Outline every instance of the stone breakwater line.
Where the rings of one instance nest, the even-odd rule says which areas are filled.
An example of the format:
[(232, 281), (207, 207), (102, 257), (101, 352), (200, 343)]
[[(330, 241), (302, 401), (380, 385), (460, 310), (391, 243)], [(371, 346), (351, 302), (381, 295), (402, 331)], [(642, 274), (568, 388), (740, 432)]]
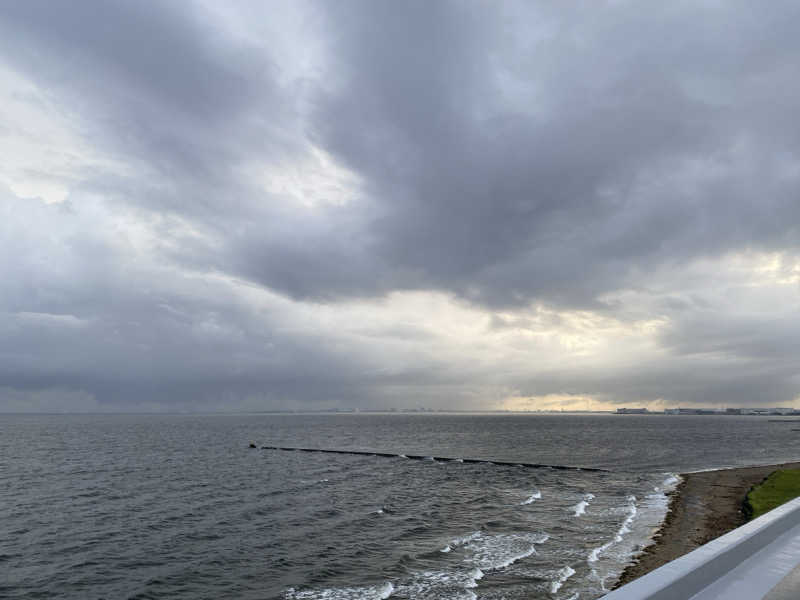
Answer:
[[(607, 469), (574, 466), (556, 465), (550, 465), (534, 463), (491, 460), (487, 459), (464, 458), (388, 453), (365, 451), (307, 448), (270, 446), (261, 446), (260, 449), (264, 450), (287, 451), (354, 455), (383, 457), (388, 458), (400, 458), (412, 460), (425, 460), (439, 462), (453, 462), (471, 464), (490, 464), (502, 466), (514, 466), (528, 468), (596, 472), (608, 472)], [(250, 448), (259, 448), (254, 444), (250, 443)]]

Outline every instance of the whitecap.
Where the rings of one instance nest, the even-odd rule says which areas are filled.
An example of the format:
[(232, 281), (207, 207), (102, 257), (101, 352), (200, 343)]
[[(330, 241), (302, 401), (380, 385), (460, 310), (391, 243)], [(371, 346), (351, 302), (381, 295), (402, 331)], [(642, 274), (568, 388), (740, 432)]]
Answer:
[(606, 543), (592, 550), (587, 559), (589, 563), (596, 562), (603, 553), (614, 544), (622, 541), (625, 534), (630, 532), (630, 526), (637, 514), (636, 500), (636, 496), (628, 496), (628, 505), (626, 506), (628, 514), (615, 534), (613, 539)]
[(470, 581), (467, 582), (466, 587), (471, 588), (477, 587), (477, 582), (484, 577), (484, 573), (480, 569), (476, 567), (469, 572)]
[(476, 531), (461, 537), (456, 538), (451, 541), (448, 547), (457, 547), (468, 543), (482, 536), (482, 534), (480, 531)]
[(397, 586), (396, 590), (398, 595), (410, 598), (435, 598), (445, 600), (475, 600), (478, 596), (471, 590), (478, 586), (478, 581), (485, 575), (479, 568), (473, 568), (469, 570), (457, 569), (450, 571), (426, 571), (413, 573), (408, 580)]
[(578, 517), (584, 514), (590, 502), (595, 497), (592, 493), (587, 493), (584, 497), (579, 503), (572, 507), (574, 510), (574, 516)]
[(464, 560), (484, 571), (504, 569), (516, 562), (528, 557), (536, 553), (535, 545), (542, 544), (550, 538), (547, 534), (518, 533), (520, 534), (506, 534), (484, 535), (468, 543), (465, 547), (470, 554)]
[(663, 481), (660, 486), (655, 486), (652, 491), (659, 492), (665, 491), (668, 492), (675, 488), (675, 487), (680, 481), (679, 476), (673, 473), (666, 473), (667, 477)]
[(522, 505), (527, 505), (532, 503), (536, 500), (541, 499), (541, 492), (537, 490), (537, 491), (533, 492), (528, 498), (520, 503)]
[(391, 596), (395, 589), (392, 583), (388, 581), (382, 584), (373, 586), (334, 588), (330, 588), (318, 590), (311, 590), (297, 591), (293, 588), (289, 588), (285, 593), (286, 600), (385, 600)]
[(566, 581), (566, 580), (577, 572), (568, 565), (558, 571), (556, 575), (556, 579), (551, 582), (551, 594), (556, 594)]
[(680, 478), (677, 474), (670, 473), (667, 477), (662, 483), (662, 488), (673, 488), (680, 482)]

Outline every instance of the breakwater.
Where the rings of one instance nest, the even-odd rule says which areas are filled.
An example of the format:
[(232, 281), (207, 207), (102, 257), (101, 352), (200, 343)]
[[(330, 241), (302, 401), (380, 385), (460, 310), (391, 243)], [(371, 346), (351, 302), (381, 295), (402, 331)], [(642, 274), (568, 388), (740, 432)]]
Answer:
[[(515, 466), (527, 468), (563, 470), (598, 472), (608, 472), (607, 469), (574, 466), (541, 464), (537, 463), (503, 461), (487, 459), (469, 458), (462, 458), (390, 453), (367, 451), (330, 449), (273, 446), (264, 445), (259, 448), (263, 450), (304, 452), (372, 456), (388, 458), (399, 458), (413, 460), (426, 460), (440, 462), (455, 462), (471, 464), (483, 463), (504, 466)], [(251, 443), (250, 448), (257, 448), (256, 444)]]

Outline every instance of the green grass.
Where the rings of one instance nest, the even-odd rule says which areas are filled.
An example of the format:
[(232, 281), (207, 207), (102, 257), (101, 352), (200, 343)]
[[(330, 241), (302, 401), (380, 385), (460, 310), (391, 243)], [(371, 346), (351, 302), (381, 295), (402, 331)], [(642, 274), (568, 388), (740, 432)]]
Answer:
[(747, 495), (744, 506), (748, 520), (755, 518), (783, 504), (788, 501), (800, 496), (800, 469), (788, 469), (786, 470), (778, 470), (772, 473), (760, 484), (752, 488)]

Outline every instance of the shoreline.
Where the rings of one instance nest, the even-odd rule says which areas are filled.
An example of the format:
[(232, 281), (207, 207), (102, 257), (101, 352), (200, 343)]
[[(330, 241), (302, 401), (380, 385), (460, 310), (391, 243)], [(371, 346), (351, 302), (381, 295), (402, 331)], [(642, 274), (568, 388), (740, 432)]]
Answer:
[(664, 521), (653, 537), (653, 541), (623, 571), (613, 589), (626, 584), (720, 536), (745, 523), (743, 503), (750, 488), (760, 483), (773, 471), (784, 468), (800, 469), (800, 461), (770, 465), (730, 468), (681, 474), (680, 481), (673, 491), (669, 493), (670, 501)]

